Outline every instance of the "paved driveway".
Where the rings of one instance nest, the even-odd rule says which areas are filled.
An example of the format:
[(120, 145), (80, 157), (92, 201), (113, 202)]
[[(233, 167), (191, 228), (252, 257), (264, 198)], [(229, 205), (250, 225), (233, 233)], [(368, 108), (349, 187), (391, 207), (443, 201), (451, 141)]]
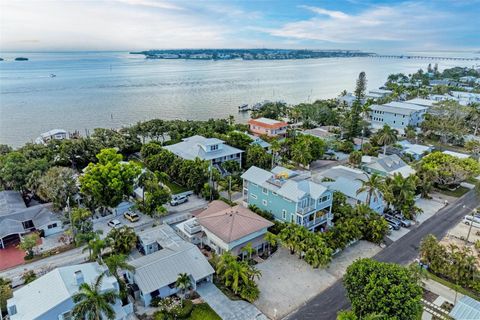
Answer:
[(202, 283), (196, 290), (206, 303), (208, 303), (223, 320), (267, 320), (267, 318), (253, 305), (243, 300), (233, 301), (226, 296), (212, 283)]
[(272, 319), (279, 319), (287, 315), (307, 302), (313, 297), (333, 284), (342, 277), (345, 272), (347, 267), (356, 259), (364, 257), (370, 257), (381, 251), (380, 247), (366, 241), (359, 241), (335, 256), (330, 265), (326, 268), (314, 269), (303, 260), (298, 259), (298, 255), (290, 255), (288, 250), (281, 248), (272, 256), (265, 261), (256, 266), (262, 273), (262, 277), (257, 281), (260, 291), (260, 297), (255, 303), (256, 306)]

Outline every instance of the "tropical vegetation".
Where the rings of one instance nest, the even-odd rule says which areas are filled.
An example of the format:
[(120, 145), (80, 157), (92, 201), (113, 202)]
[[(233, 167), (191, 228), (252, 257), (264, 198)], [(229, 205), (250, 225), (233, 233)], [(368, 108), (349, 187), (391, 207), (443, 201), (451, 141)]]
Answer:
[(384, 315), (382, 319), (420, 319), (423, 311), (421, 302), (422, 294), (422, 290), (418, 283), (418, 278), (407, 268), (397, 264), (380, 262), (370, 259), (359, 259), (349, 266), (345, 275), (343, 281), (347, 294), (352, 306), (352, 310), (356, 317), (363, 319), (368, 315), (377, 314)]

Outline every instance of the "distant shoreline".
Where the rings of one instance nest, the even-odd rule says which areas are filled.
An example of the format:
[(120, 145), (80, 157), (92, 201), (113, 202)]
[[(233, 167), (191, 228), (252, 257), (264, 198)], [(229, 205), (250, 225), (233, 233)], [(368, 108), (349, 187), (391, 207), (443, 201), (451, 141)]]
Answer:
[(202, 60), (299, 60), (310, 59), (343, 57), (347, 58), (356, 57), (366, 57), (374, 55), (374, 53), (364, 52), (357, 50), (311, 50), (269, 49), (178, 49), (176, 50), (170, 49), (168, 50), (151, 50), (130, 52), (130, 54), (137, 54), (144, 55), (146, 59), (163, 59)]

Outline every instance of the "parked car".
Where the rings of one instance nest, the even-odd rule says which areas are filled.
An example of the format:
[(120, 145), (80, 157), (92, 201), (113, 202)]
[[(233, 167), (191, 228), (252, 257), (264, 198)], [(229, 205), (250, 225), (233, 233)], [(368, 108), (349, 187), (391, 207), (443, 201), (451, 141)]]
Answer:
[(414, 224), (415, 223), (411, 220), (405, 218), (402, 214), (398, 213), (399, 214), (395, 214), (393, 217), (400, 221), (402, 227), (408, 228)]
[(113, 219), (108, 222), (108, 226), (112, 227), (113, 228), (118, 228), (122, 226), (122, 223), (117, 219)]
[(188, 196), (186, 195), (180, 195), (176, 196), (173, 196), (171, 201), (170, 202), (171, 205), (174, 206), (184, 203), (188, 201)]
[(124, 213), (124, 217), (131, 222), (137, 222), (140, 218), (140, 216), (136, 213), (129, 211), (128, 211)]
[(480, 228), (480, 217), (474, 217), (470, 215), (468, 215), (464, 217), (463, 221), (466, 225), (470, 225), (470, 224), (474, 227)]
[(388, 223), (394, 230), (399, 230), (401, 228), (401, 224), (399, 220), (391, 217), (389, 216), (384, 216), (384, 218)]

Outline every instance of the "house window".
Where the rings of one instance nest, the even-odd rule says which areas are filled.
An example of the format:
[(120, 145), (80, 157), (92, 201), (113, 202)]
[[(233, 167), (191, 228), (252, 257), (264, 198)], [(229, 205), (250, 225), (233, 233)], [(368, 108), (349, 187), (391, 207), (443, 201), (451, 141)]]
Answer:
[(255, 194), (251, 193), (250, 195), (253, 199), (257, 199), (257, 196)]
[(266, 188), (262, 188), (262, 193), (268, 195), (268, 190)]
[(267, 206), (268, 203), (267, 200), (262, 200), (262, 204), (265, 206)]
[(219, 150), (218, 149), (218, 145), (212, 145), (211, 147), (211, 151)]
[(328, 200), (328, 196), (325, 196), (321, 198), (321, 202), (324, 202)]
[(160, 293), (158, 289), (150, 293), (151, 298), (154, 298), (160, 295)]
[(27, 220), (29, 221), (23, 221), (22, 223), (23, 227), (25, 230), (34, 228), (34, 225), (32, 220)]
[(52, 229), (57, 227), (57, 223), (54, 223), (47, 226), (48, 229)]
[(283, 220), (286, 220), (287, 212), (284, 208), (282, 211), (282, 216)]

